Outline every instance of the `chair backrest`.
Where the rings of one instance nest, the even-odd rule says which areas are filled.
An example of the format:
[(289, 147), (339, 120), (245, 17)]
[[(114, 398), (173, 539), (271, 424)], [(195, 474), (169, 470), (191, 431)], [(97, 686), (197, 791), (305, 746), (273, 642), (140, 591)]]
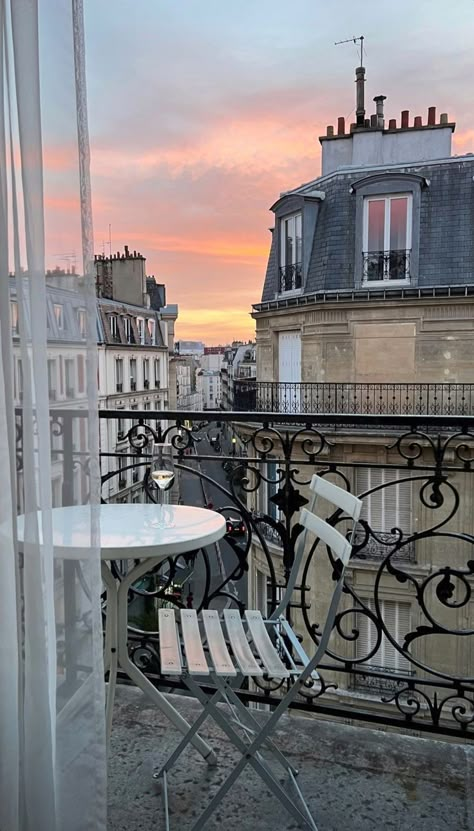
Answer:
[[(284, 613), (290, 601), (297, 579), (304, 552), (308, 530), (330, 547), (335, 556), (342, 562), (344, 569), (349, 561), (356, 524), (362, 508), (362, 501), (347, 491), (315, 474), (312, 478), (310, 485), (313, 496), (310, 502), (310, 509), (302, 508), (300, 515), (300, 522), (305, 529), (299, 536), (296, 547), (294, 560), (284, 595), (278, 606), (272, 614), (270, 619), (275, 619)], [(331, 503), (336, 508), (340, 509), (352, 519), (352, 526), (349, 540), (336, 528), (314, 513), (315, 504), (318, 496)]]

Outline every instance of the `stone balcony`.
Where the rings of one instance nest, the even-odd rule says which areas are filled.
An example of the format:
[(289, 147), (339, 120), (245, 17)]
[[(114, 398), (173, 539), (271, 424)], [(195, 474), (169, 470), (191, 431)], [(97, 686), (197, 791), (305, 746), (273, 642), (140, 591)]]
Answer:
[[(291, 714), (280, 721), (278, 742), (300, 769), (299, 782), (313, 812), (320, 831), (471, 831), (474, 827), (474, 747), (467, 743), (446, 742), (320, 720)], [(142, 693), (133, 688), (121, 686), (117, 691), (109, 766), (109, 831), (158, 831), (165, 828), (160, 786), (152, 780), (153, 768), (165, 760), (178, 741), (178, 733)], [(217, 786), (238, 756), (227, 740), (209, 720), (201, 734), (218, 745), (220, 767), (208, 769), (194, 750), (188, 748), (179, 761), (170, 780), (170, 809), (172, 813), (172, 828), (187, 831), (206, 803), (208, 785)], [(241, 831), (275, 831), (297, 827), (291, 817), (287, 816), (253, 771), (246, 770), (206, 827), (210, 831), (225, 828)], [(189, 721), (200, 711), (195, 699), (174, 695), (172, 701)]]

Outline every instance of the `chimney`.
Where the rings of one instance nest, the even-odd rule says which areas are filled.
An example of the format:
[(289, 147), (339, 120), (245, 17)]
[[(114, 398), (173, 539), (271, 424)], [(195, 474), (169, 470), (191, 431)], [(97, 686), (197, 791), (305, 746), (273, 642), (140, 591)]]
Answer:
[(436, 124), (436, 107), (429, 107), (428, 112), (428, 125), (431, 126)]
[(389, 125), (388, 129), (391, 130), (395, 130), (397, 129), (396, 124), (396, 119), (390, 119), (389, 121)]
[(422, 117), (420, 116), (415, 116), (414, 121), (414, 126), (415, 128), (419, 128), (423, 126), (422, 123)]
[(440, 116), (440, 124), (448, 124), (448, 114), (446, 113), (442, 113)]
[(401, 112), (401, 129), (405, 129), (409, 127), (409, 110), (405, 110)]
[(128, 257), (129, 255), (129, 250), (128, 245), (125, 245), (124, 247), (125, 253), (125, 257)]
[(377, 128), (378, 125), (377, 120), (377, 116), (376, 114), (372, 114), (370, 117), (370, 126), (372, 129)]
[(379, 128), (384, 129), (385, 122), (384, 121), (384, 107), (383, 103), (387, 96), (382, 95), (378, 95), (373, 99), (376, 104), (376, 114), (377, 122), (376, 126)]
[(363, 66), (356, 68), (356, 122), (358, 127), (363, 127), (365, 123), (364, 87), (365, 81), (365, 69)]
[(333, 137), (334, 135), (334, 127), (329, 125), (330, 126), (327, 126), (326, 136), (329, 137)]
[(345, 120), (344, 116), (340, 116), (342, 117), (338, 117), (338, 123), (337, 134), (340, 135), (344, 135), (345, 133)]

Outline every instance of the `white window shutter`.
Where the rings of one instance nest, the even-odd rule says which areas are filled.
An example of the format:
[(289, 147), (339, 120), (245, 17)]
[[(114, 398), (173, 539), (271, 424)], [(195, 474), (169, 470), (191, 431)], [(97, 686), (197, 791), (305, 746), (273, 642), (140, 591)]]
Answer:
[[(409, 603), (401, 603), (389, 600), (381, 600), (380, 605), (381, 616), (387, 630), (399, 645), (403, 646), (404, 638), (411, 628), (411, 607)], [(409, 661), (405, 658), (401, 654), (383, 633), (378, 651), (365, 663), (372, 665), (389, 668), (402, 672), (408, 671), (410, 667)], [(356, 642), (356, 657), (360, 658), (368, 653), (374, 646), (376, 642), (376, 627), (366, 615), (357, 615), (356, 627), (359, 631), (360, 635)], [(368, 598), (363, 601), (371, 611), (376, 612), (375, 599)]]

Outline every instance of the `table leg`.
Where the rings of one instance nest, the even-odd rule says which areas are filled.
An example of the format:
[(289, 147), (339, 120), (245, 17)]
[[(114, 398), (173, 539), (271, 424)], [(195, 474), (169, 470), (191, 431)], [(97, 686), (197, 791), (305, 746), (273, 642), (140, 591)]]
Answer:
[[(151, 570), (158, 561), (149, 559), (141, 562), (130, 571), (121, 581), (117, 593), (118, 631), (118, 664), (134, 682), (156, 705), (166, 716), (173, 725), (184, 735), (189, 731), (190, 725), (178, 712), (163, 694), (159, 692), (156, 688), (131, 660), (128, 653), (128, 593), (131, 586), (139, 577)], [(203, 739), (197, 735), (192, 738), (192, 744), (209, 764), (216, 764), (216, 757), (214, 751)]]
[(104, 670), (109, 672), (109, 679), (106, 694), (106, 741), (108, 750), (110, 741), (118, 666), (118, 645), (117, 582), (107, 564), (102, 561), (102, 578), (107, 590), (106, 630), (105, 635), (104, 664)]

